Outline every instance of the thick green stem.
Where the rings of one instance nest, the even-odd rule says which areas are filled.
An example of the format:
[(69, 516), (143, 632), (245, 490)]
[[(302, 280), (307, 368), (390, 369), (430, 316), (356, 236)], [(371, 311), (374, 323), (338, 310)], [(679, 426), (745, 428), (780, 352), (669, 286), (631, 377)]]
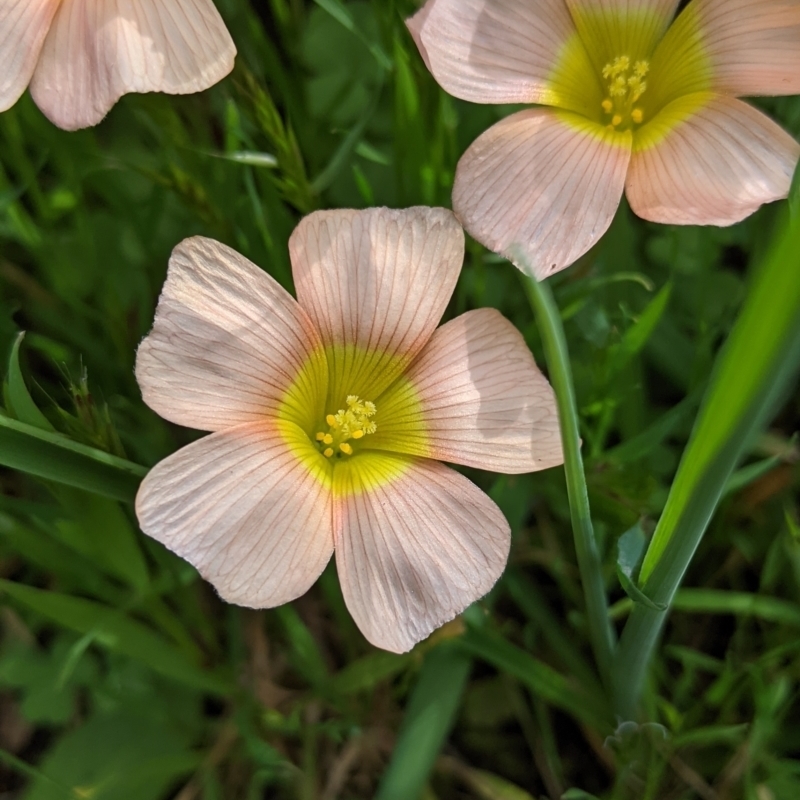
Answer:
[(584, 591), (589, 631), (599, 671), (604, 684), (610, 691), (612, 661), (615, 644), (615, 636), (608, 614), (608, 604), (602, 572), (602, 566), (592, 524), (581, 451), (578, 420), (569, 357), (560, 315), (548, 285), (526, 277), (523, 282), (534, 313), (544, 348), (550, 379), (556, 395), (564, 454), (567, 487), (576, 552)]

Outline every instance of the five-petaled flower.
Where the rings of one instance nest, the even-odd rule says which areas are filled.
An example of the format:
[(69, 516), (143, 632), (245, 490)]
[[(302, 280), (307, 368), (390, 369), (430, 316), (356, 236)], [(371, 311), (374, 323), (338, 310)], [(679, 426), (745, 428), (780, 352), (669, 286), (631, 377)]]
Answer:
[(453, 194), (453, 208), (468, 231), (488, 247), (509, 257), (541, 279), (567, 266), (587, 251), (608, 229), (624, 190), (635, 213), (648, 220), (665, 223), (727, 225), (740, 221), (764, 203), (786, 197), (800, 152), (797, 141), (738, 96), (800, 94), (800, 0), (693, 0), (670, 26), (680, 0), (430, 0), (408, 23), (427, 66), (444, 89), (462, 99), (480, 103), (528, 103), (543, 106), (516, 112), (488, 130), (473, 143), (458, 165)]
[(98, 124), (124, 93), (157, 91), (175, 94), (199, 92), (218, 82), (232, 70), (236, 48), (212, 0), (21, 0), (0, 0), (0, 112), (13, 106), (30, 83), (31, 95), (44, 114), (57, 126), (71, 131)]
[(383, 648), (402, 653), (487, 592), (502, 573), (509, 549), (510, 529), (498, 507), (470, 481), (438, 460), (509, 473), (525, 473), (563, 462), (554, 396), (518, 331), (494, 309), (474, 309), (435, 329), (455, 287), (464, 254), (464, 234), (452, 213), (443, 209), (317, 211), (300, 222), (289, 242), (297, 302), (263, 271), (226, 246), (204, 238), (188, 239), (174, 250), (153, 328), (138, 350), (136, 373), (145, 401), (162, 416), (182, 425), (213, 432), (159, 463), (144, 480), (135, 505), (142, 529), (194, 564), (227, 601), (253, 607), (272, 607), (299, 597), (314, 583), (334, 552), (345, 602), (367, 640)]

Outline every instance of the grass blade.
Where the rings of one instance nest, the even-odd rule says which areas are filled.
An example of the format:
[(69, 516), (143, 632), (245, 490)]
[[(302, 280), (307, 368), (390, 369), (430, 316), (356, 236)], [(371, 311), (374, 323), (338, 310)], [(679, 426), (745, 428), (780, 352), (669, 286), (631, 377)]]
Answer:
[(471, 659), (454, 644), (446, 643), (434, 649), (427, 655), (409, 702), (392, 758), (378, 790), (375, 800), (416, 800), (422, 792), (446, 737), (452, 726), (471, 667)]
[(141, 481), (147, 472), (146, 468), (97, 449), (75, 442), (60, 434), (46, 431), (0, 414), (0, 464), (29, 473), (36, 476), (120, 500), (132, 502)]
[(161, 674), (196, 688), (222, 695), (228, 694), (233, 688), (227, 681), (200, 668), (166, 640), (144, 625), (125, 616), (121, 610), (92, 601), (64, 594), (34, 588), (6, 580), (0, 580), (0, 589), (18, 602), (59, 625), (82, 634), (91, 634), (96, 642), (114, 651), (142, 662)]
[[(716, 364), (712, 378), (693, 431), (641, 569), (640, 586), (656, 604), (670, 604), (735, 467), (755, 435), (767, 424), (796, 376), (800, 362), (800, 220), (796, 220), (777, 239), (777, 243), (755, 275), (741, 314)], [(645, 671), (667, 613), (638, 606), (634, 608), (617, 651), (615, 672), (617, 713), (628, 719), (634, 715)]]

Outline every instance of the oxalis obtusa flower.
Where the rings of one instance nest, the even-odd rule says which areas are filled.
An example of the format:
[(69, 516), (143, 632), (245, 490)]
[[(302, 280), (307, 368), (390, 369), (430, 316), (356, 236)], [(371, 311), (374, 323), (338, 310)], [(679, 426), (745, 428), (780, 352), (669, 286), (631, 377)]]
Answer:
[(800, 0), (693, 0), (672, 23), (679, 0), (431, 0), (407, 23), (427, 65), (443, 89), (460, 98), (479, 103), (526, 103), (543, 105), (513, 114), (478, 137), (459, 162), (453, 193), (453, 208), (468, 231), (486, 246), (512, 259), (515, 246), (523, 253), (531, 274), (540, 279), (571, 264), (594, 244), (609, 227), (624, 190), (635, 213), (650, 221), (675, 224), (729, 225), (741, 220), (765, 203), (786, 197), (800, 152), (800, 146), (787, 132), (737, 96), (797, 94), (800, 90)]
[(299, 597), (315, 582), (334, 552), (346, 604), (367, 639), (379, 647), (402, 653), (487, 592), (502, 572), (509, 551), (510, 529), (498, 507), (469, 480), (439, 461), (520, 474), (563, 462), (554, 396), (518, 331), (494, 309), (473, 310), (435, 329), (456, 285), (464, 254), (464, 233), (451, 212), (441, 209), (317, 211), (300, 222), (289, 242), (297, 302), (263, 271), (226, 246), (204, 238), (188, 239), (174, 250), (153, 328), (138, 350), (136, 372), (145, 402), (169, 421), (214, 433), (169, 456), (147, 475), (137, 496), (136, 509), (142, 530), (191, 562), (227, 601), (253, 607), (272, 607)]
[(69, 131), (98, 124), (122, 95), (132, 92), (192, 93), (206, 89), (226, 76), (233, 68), (236, 48), (212, 0), (17, 0), (0, 0), (0, 112), (13, 106), (30, 83), (31, 95), (44, 114), (56, 125)]

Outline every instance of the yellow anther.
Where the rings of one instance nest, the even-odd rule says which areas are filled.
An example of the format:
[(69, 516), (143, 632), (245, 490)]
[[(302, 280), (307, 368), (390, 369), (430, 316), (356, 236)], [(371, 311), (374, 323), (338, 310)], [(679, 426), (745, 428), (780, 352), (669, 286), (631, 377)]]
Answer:
[(618, 75), (610, 84), (609, 89), (611, 97), (622, 97), (626, 95), (628, 90), (627, 83), (623, 75)]
[(606, 65), (603, 69), (603, 77), (607, 79), (615, 77), (627, 71), (630, 66), (630, 59), (626, 55), (621, 57), (618, 57), (612, 62)]
[(601, 103), (602, 111), (607, 116), (604, 121), (610, 123), (611, 127), (626, 130), (632, 125), (641, 124), (643, 117), (643, 110), (632, 108), (647, 90), (647, 83), (644, 79), (651, 69), (648, 60), (639, 60), (634, 63), (628, 56), (619, 56), (605, 65), (601, 73), (608, 84), (608, 95)]
[(369, 434), (375, 433), (377, 429), (376, 423), (371, 419), (377, 412), (375, 404), (369, 401), (363, 401), (356, 395), (350, 395), (346, 397), (345, 409), (340, 409), (334, 414), (328, 414), (325, 419), (329, 427), (328, 432), (318, 432), (315, 437), (323, 448), (322, 452), (325, 457), (329, 458), (336, 454), (352, 455), (354, 451), (352, 444), (348, 444), (349, 439), (358, 440)]

